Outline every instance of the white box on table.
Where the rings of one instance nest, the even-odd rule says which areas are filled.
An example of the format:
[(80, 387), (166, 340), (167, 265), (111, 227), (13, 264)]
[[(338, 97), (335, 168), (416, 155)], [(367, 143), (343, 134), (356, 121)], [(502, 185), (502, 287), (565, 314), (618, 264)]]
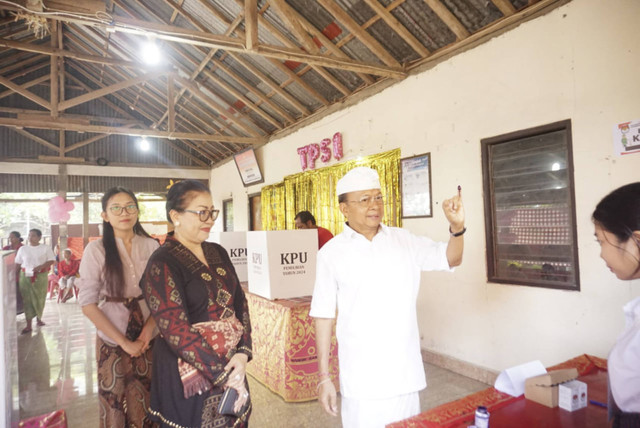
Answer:
[(268, 299), (292, 298), (311, 295), (315, 284), (316, 262), (318, 247), (317, 231), (313, 229), (306, 230), (260, 231), (247, 231), (247, 247), (248, 253), (247, 264), (249, 292), (253, 293)]
[(558, 385), (558, 404), (560, 408), (570, 411), (578, 410), (587, 406), (587, 385), (583, 382), (575, 380)]
[(239, 231), (235, 232), (211, 232), (207, 241), (218, 243), (226, 250), (230, 258), (240, 282), (247, 282), (248, 278), (247, 267), (247, 232), (243, 231)]

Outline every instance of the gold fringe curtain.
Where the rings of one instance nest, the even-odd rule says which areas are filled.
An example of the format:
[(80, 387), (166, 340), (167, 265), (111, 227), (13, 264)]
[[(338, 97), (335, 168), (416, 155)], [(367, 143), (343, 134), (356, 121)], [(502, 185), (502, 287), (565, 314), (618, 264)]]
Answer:
[(283, 230), (286, 228), (285, 211), (285, 186), (284, 181), (273, 185), (265, 186), (261, 189), (261, 213), (263, 230)]
[(344, 174), (355, 167), (364, 166), (373, 168), (379, 173), (383, 196), (385, 201), (383, 222), (387, 225), (401, 227), (401, 190), (399, 185), (400, 149), (395, 149), (390, 151), (353, 160), (327, 167), (291, 175), (284, 178), (284, 182), (262, 188), (262, 221), (264, 230), (272, 230), (295, 229), (295, 223), (294, 218), (297, 213), (304, 210), (310, 211), (316, 219), (318, 225), (327, 228), (335, 235), (342, 232), (344, 223), (344, 217), (340, 211), (335, 190), (337, 182)]

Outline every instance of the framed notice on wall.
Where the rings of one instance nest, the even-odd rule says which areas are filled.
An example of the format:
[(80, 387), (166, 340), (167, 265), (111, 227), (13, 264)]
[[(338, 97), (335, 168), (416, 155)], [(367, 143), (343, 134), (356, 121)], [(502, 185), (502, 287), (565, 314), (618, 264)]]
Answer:
[(401, 178), (402, 200), (402, 218), (432, 217), (431, 182), (431, 174), (430, 153), (428, 153), (407, 158), (401, 159)]
[(243, 183), (245, 187), (264, 182), (264, 179), (257, 161), (254, 150), (250, 148), (234, 155), (234, 159)]

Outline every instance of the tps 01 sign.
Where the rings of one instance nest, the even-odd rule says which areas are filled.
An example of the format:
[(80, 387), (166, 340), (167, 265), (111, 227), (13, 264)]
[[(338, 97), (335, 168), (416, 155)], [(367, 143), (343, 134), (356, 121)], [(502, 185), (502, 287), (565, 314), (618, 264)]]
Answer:
[(303, 171), (307, 169), (315, 169), (317, 160), (319, 159), (324, 163), (331, 161), (332, 153), (335, 160), (340, 160), (343, 156), (342, 136), (340, 132), (338, 132), (333, 135), (332, 139), (326, 138), (319, 143), (314, 143), (298, 148), (297, 151), (300, 157), (301, 166)]

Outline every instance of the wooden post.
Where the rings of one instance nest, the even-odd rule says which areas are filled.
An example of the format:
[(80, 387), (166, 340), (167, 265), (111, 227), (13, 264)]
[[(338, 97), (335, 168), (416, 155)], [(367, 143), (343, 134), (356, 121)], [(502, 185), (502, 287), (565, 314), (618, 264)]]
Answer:
[(89, 194), (86, 187), (87, 178), (85, 176), (85, 184), (83, 193), (82, 197), (83, 205), (83, 225), (82, 229), (83, 237), (83, 248), (87, 247), (89, 240)]
[[(66, 200), (68, 187), (68, 181), (67, 164), (59, 164), (58, 183), (58, 196)], [(68, 240), (67, 241), (68, 235), (67, 222), (62, 220), (59, 224), (59, 242), (60, 246), (59, 248), (60, 252), (67, 248)], [(55, 242), (54, 245), (55, 248)]]

